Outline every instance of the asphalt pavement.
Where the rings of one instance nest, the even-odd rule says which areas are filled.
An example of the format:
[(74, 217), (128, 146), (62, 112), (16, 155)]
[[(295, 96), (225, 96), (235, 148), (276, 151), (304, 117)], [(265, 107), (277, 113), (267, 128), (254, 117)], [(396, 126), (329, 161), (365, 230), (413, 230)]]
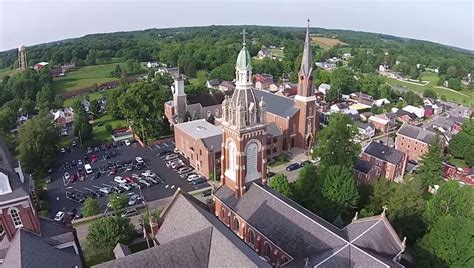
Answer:
[[(69, 211), (73, 209), (80, 209), (82, 204), (67, 198), (65, 192), (84, 193), (104, 187), (110, 187), (119, 185), (113, 180), (115, 176), (130, 176), (134, 173), (139, 174), (149, 169), (156, 173), (163, 183), (144, 188), (142, 190), (136, 189), (126, 192), (130, 195), (134, 193), (141, 194), (147, 202), (172, 196), (176, 189), (178, 187), (187, 192), (206, 187), (210, 185), (205, 183), (196, 187), (192, 185), (184, 179), (180, 178), (176, 171), (171, 168), (166, 167), (165, 161), (157, 155), (165, 149), (174, 149), (174, 142), (168, 142), (145, 148), (143, 148), (137, 143), (133, 143), (129, 146), (124, 145), (108, 149), (109, 153), (113, 151), (118, 155), (110, 159), (104, 159), (104, 151), (94, 152), (88, 154), (78, 146), (71, 148), (72, 152), (60, 153), (56, 167), (51, 175), (51, 181), (48, 185), (48, 197), (50, 213), (52, 218), (59, 211)], [(88, 175), (82, 180), (78, 180), (74, 183), (70, 183), (64, 179), (64, 174), (67, 170), (70, 174), (75, 174), (80, 166), (84, 170), (84, 165), (79, 165), (68, 169), (64, 169), (64, 163), (81, 160), (83, 161), (85, 155), (90, 156), (94, 154), (98, 158), (97, 162), (92, 162), (91, 164), (94, 174), (101, 167), (106, 167), (108, 161), (125, 161), (129, 160), (133, 161), (138, 156), (142, 157), (147, 166), (140, 170), (135, 170), (127, 172), (125, 168), (119, 169), (116, 175), (109, 175), (107, 172), (97, 179), (92, 179), (92, 174)], [(96, 199), (104, 212), (108, 202), (108, 197), (104, 196)]]

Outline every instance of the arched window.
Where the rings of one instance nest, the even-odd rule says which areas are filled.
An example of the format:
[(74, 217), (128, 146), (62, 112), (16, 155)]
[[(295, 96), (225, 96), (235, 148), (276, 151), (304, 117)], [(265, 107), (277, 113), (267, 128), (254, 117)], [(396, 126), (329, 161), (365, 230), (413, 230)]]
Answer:
[(19, 228), (23, 227), (23, 225), (19, 214), (19, 210), (15, 208), (12, 208), (10, 211), (10, 215), (15, 226), (15, 228)]
[(232, 173), (235, 172), (236, 168), (236, 157), (237, 159), (236, 152), (236, 146), (234, 142), (232, 141), (231, 140), (228, 144), (228, 155), (229, 153), (228, 160), (228, 170), (232, 172)]
[(268, 257), (269, 259), (271, 255), (271, 245), (267, 242), (265, 242), (264, 245), (264, 256)]
[(225, 210), (226, 209), (222, 208), (221, 213), (221, 219), (224, 220), (225, 214)]
[(253, 247), (255, 244), (255, 234), (253, 230), (249, 229), (248, 232), (248, 239), (249, 245), (250, 243)]
[(239, 232), (240, 224), (238, 218), (234, 218), (234, 223), (233, 228), (234, 226), (234, 231)]
[(258, 147), (256, 143), (254, 142), (253, 142), (248, 145), (246, 150), (247, 164), (246, 166), (247, 176), (252, 176), (257, 174), (258, 173), (257, 168), (257, 163), (258, 159), (257, 154)]

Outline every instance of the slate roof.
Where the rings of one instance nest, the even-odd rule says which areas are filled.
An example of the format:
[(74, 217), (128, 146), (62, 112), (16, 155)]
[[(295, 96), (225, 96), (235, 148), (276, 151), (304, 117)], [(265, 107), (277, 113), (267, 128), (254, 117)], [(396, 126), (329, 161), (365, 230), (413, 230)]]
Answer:
[(398, 109), (396, 113), (396, 115), (401, 116), (407, 115), (408, 116), (413, 120), (417, 119), (417, 116), (413, 113), (400, 109)]
[(355, 164), (353, 168), (365, 174), (368, 174), (373, 167), (373, 166), (370, 162), (360, 159), (358, 159)]
[(403, 248), (398, 237), (383, 214), (367, 219), (356, 220), (341, 230), (268, 187), (257, 183), (252, 183), (243, 197), (237, 199), (230, 188), (221, 185), (214, 196), (221, 201), (246, 221), (292, 257), (294, 260), (287, 264), (291, 267), (303, 267), (307, 258), (311, 266), (318, 265), (322, 267), (385, 267), (389, 266), (402, 267), (401, 265), (393, 261), (401, 253)]
[(42, 237), (23, 229), (19, 229), (11, 242), (4, 260), (2, 267), (14, 268), (27, 267), (56, 267), (60, 268), (77, 267), (82, 267), (80, 256), (63, 250), (57, 249), (50, 245), (42, 239)]
[(393, 164), (396, 165), (401, 162), (404, 156), (404, 153), (393, 148), (376, 141), (372, 141), (366, 148), (363, 152), (367, 154), (373, 156), (382, 160)]
[(215, 135), (217, 136), (205, 137), (207, 138), (202, 138), (202, 142), (203, 142), (206, 148), (211, 149), (211, 147), (214, 151), (215, 152), (219, 152), (221, 151), (222, 139), (222, 135)]
[(213, 93), (202, 93), (197, 95), (191, 96), (187, 96), (187, 103), (189, 104), (193, 104), (200, 103), (202, 107), (206, 107), (210, 106), (219, 105), (221, 104), (225, 97), (225, 94), (221, 92), (215, 92)]
[(408, 124), (403, 124), (401, 128), (398, 130), (397, 134), (403, 135), (423, 142), (425, 143), (429, 143), (436, 135), (434, 132), (422, 129), (423, 128), (418, 127)]
[(257, 100), (260, 100), (263, 96), (263, 98), (266, 103), (267, 107), (267, 111), (278, 116), (285, 118), (289, 117), (293, 117), (299, 110), (295, 105), (295, 101), (293, 99), (283, 96), (278, 95), (265, 91), (255, 89), (253, 90)]
[(271, 267), (267, 262), (263, 260), (237, 236), (213, 215), (205, 209), (204, 205), (191, 196), (178, 189), (170, 205), (161, 214), (163, 221), (156, 237), (160, 245), (156, 247), (142, 251), (96, 266), (97, 267), (158, 267), (176, 268), (187, 267)]
[(208, 83), (212, 86), (219, 86), (221, 82), (219, 79), (211, 79), (213, 80), (208, 80)]
[(13, 192), (0, 195), (0, 202), (6, 202), (13, 199), (24, 197), (28, 197), (29, 188), (29, 176), (24, 176), (25, 183), (22, 183), (19, 176), (14, 169), (19, 167), (18, 162), (12, 156), (4, 140), (0, 136), (0, 172), (1, 172), (8, 176), (8, 182), (12, 191)]
[(354, 121), (354, 122), (358, 128), (364, 129), (364, 130), (368, 128), (369, 126), (373, 128), (373, 125), (372, 124), (359, 121)]
[(116, 258), (119, 258), (124, 257), (128, 255), (132, 254), (132, 253), (129, 247), (119, 242), (115, 247), (113, 251)]
[(275, 123), (272, 123), (268, 124), (266, 129), (267, 133), (268, 134), (274, 137), (277, 137), (282, 135), (282, 132)]

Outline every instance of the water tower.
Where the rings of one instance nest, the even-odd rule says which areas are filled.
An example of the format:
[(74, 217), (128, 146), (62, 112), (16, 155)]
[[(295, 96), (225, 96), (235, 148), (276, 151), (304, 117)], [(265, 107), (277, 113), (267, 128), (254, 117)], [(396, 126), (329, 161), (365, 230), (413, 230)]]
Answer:
[(24, 45), (21, 45), (18, 50), (18, 57), (19, 69), (21, 70), (25, 70), (27, 68), (26, 53), (26, 49)]

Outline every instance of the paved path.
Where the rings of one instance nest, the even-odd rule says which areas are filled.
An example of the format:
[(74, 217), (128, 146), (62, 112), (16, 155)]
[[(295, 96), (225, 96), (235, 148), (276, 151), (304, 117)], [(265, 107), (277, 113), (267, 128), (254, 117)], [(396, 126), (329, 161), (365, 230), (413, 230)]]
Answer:
[(274, 172), (277, 173), (281, 173), (285, 175), (287, 177), (288, 181), (292, 182), (296, 180), (299, 172), (299, 169), (292, 171), (287, 171), (286, 168), (290, 163), (300, 163), (302, 162), (310, 159), (310, 157), (304, 153), (304, 151), (298, 148), (293, 148), (292, 150), (291, 148), (290, 162), (288, 163), (273, 167), (268, 167), (268, 171)]

